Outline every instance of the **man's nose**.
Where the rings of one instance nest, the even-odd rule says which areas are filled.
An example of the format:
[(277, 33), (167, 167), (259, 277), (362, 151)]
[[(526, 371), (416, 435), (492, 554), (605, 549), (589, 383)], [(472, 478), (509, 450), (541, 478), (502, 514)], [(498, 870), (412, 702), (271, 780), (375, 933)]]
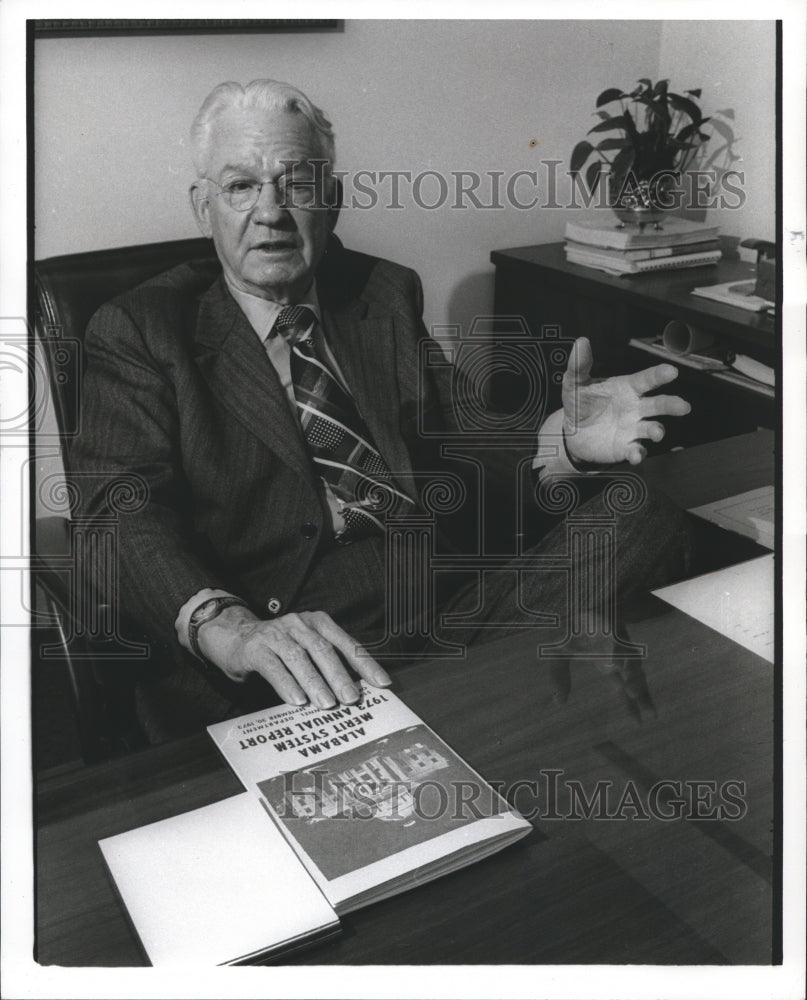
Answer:
[(271, 224), (288, 217), (288, 213), (283, 203), (283, 199), (275, 184), (271, 182), (264, 182), (260, 189), (256, 203), (252, 210), (252, 216), (255, 221)]

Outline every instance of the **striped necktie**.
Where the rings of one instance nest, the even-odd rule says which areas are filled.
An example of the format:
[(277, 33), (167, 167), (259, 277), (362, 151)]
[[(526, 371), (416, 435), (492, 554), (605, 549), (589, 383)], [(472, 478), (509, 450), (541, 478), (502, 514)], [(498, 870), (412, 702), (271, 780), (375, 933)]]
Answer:
[(342, 387), (330, 369), (322, 351), (318, 351), (312, 336), (315, 315), (304, 305), (283, 308), (273, 329), (291, 344), (290, 369), (298, 416), (311, 457), (318, 472), (336, 498), (345, 522), (345, 529), (337, 537), (341, 542), (384, 531), (384, 519), (392, 512), (402, 512), (413, 507), (412, 501), (395, 486), (389, 467), (372, 442), (369, 432), (351, 397)]

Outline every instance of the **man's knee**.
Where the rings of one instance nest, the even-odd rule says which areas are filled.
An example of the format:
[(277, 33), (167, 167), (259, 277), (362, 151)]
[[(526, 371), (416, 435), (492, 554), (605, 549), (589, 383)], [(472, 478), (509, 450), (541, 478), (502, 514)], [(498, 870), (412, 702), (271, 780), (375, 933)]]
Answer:
[[(687, 514), (665, 494), (648, 488), (641, 501), (633, 511), (615, 514), (616, 558), (626, 563), (626, 569), (635, 579), (636, 586), (647, 588), (659, 586), (687, 575), (692, 553), (691, 524)], [(628, 587), (634, 581), (626, 580)]]

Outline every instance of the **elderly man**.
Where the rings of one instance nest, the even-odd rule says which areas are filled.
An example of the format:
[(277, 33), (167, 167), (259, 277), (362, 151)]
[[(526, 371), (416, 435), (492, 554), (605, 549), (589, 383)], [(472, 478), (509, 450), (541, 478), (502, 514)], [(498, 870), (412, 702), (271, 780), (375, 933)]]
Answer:
[[(337, 219), (333, 132), (325, 117), (297, 88), (263, 79), (245, 86), (224, 83), (208, 95), (191, 131), (198, 177), (191, 187), (191, 206), (203, 234), (213, 240), (221, 270), (192, 262), (157, 278), (99, 310), (88, 330), (82, 433), (71, 457), (76, 470), (97, 474), (98, 489), (83, 491), (82, 516), (103, 515), (105, 484), (123, 472), (139, 474), (148, 486), (143, 509), (120, 518), (120, 605), (176, 663), (176, 668), (144, 684), (152, 705), (151, 738), (198, 727), (246, 707), (245, 691), (266, 703), (273, 691), (288, 703), (326, 706), (357, 701), (356, 675), (378, 686), (390, 683), (386, 671), (359, 647), (381, 634), (384, 618), (384, 510), (418, 510), (421, 471), (434, 471), (440, 452), (417, 431), (417, 414), (426, 412), (451, 431), (456, 409), (450, 376), (418, 370), (418, 343), (423, 337), (420, 281), (410, 269), (345, 250), (332, 234)], [(575, 464), (640, 463), (644, 440), (659, 441), (665, 432), (657, 416), (686, 414), (689, 405), (676, 396), (644, 395), (676, 377), (666, 364), (632, 376), (592, 382), (590, 346), (583, 339), (575, 345), (564, 381), (564, 409), (546, 422), (568, 448), (547, 471), (574, 472)], [(621, 534), (618, 585), (641, 585), (674, 547), (678, 525), (667, 514), (648, 504)], [(441, 612), (474, 609), (479, 584), (449, 573), (440, 593)], [(489, 573), (485, 593), (493, 618), (513, 597), (514, 573)], [(535, 576), (532, 607), (562, 614), (566, 588)], [(475, 641), (481, 630), (458, 630), (461, 641)]]

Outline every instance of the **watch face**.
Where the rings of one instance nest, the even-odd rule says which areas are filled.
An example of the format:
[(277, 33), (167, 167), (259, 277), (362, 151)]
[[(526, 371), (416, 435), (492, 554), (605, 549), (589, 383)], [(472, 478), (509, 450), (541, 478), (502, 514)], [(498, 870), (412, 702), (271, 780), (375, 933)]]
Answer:
[(190, 619), (191, 626), (199, 626), (215, 616), (218, 609), (218, 600), (214, 599), (204, 603), (193, 612)]

